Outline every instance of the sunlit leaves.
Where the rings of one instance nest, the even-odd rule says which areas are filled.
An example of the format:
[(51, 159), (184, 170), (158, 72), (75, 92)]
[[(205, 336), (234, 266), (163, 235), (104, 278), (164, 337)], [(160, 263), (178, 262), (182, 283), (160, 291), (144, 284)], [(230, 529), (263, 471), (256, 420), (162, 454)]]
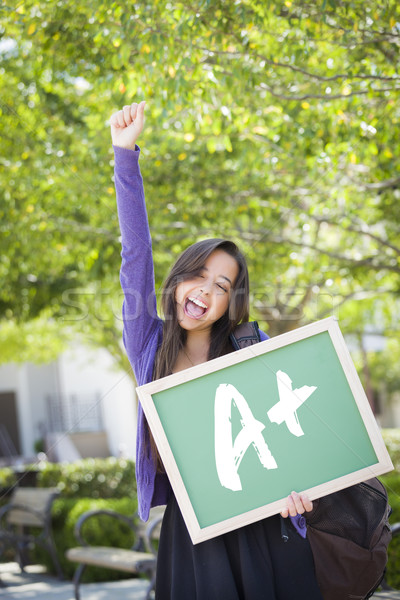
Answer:
[[(340, 310), (348, 330), (364, 319), (357, 312), (361, 293), (372, 301), (379, 295), (389, 307), (399, 290), (399, 164), (399, 39), (397, 5), (391, 1), (381, 6), (369, 1), (325, 2), (323, 7), (311, 2), (197, 1), (191, 5), (163, 0), (149, 2), (47, 1), (28, 0), (18, 3), (5, 1), (1, 24), (0, 57), (2, 159), (0, 274), (2, 279), (0, 307), (4, 316), (25, 321), (37, 317), (47, 307), (58, 318), (64, 313), (63, 298), (71, 290), (100, 285), (118, 300), (119, 236), (113, 195), (112, 160), (107, 118), (125, 104), (144, 98), (148, 100), (141, 158), (155, 249), (157, 287), (165, 276), (174, 256), (194, 240), (208, 236), (230, 236), (241, 244), (249, 260), (254, 288), (254, 315), (275, 333)], [(101, 323), (90, 310), (83, 329), (96, 331), (97, 341), (119, 339), (119, 324), (110, 310)], [(382, 324), (390, 322), (390, 310), (385, 310)], [(365, 308), (365, 320), (372, 318)]]

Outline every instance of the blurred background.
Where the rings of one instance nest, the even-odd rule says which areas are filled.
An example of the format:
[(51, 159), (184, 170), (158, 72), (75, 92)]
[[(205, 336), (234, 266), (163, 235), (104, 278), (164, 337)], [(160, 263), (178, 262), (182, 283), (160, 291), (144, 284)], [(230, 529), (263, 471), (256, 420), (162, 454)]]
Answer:
[(120, 245), (113, 180), (113, 159), (108, 122), (111, 113), (134, 101), (147, 100), (145, 130), (141, 137), (141, 163), (153, 240), (157, 290), (178, 253), (199, 238), (223, 236), (237, 241), (248, 258), (252, 285), (252, 317), (271, 337), (328, 316), (337, 316), (378, 422), (388, 428), (400, 427), (400, 282), (400, 171), (399, 101), (400, 23), (398, 4), (393, 0), (378, 4), (373, 0), (317, 1), (196, 0), (192, 2), (73, 0), (3, 1), (0, 20), (1, 141), (0, 172), (0, 455), (4, 464), (22, 463), (44, 451), (50, 460), (72, 461), (85, 456), (133, 458), (135, 443), (135, 383), (121, 341)]

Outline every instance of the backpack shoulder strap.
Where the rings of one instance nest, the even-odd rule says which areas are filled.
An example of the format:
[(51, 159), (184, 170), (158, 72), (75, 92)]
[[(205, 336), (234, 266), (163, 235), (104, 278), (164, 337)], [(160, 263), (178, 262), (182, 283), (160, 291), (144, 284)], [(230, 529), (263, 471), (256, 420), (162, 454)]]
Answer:
[(250, 322), (242, 323), (236, 327), (234, 331), (230, 335), (230, 340), (235, 350), (239, 350), (246, 347), (250, 346), (261, 341), (259, 330), (258, 323), (254, 321), (255, 322)]

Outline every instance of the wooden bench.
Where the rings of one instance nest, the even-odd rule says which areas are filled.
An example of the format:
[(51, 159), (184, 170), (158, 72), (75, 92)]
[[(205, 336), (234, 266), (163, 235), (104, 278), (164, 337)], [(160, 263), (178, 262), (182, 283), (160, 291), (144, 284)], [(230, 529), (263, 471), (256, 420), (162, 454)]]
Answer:
[[(79, 563), (74, 575), (73, 581), (76, 600), (80, 600), (80, 592), (79, 588), (81, 577), (85, 569), (88, 565), (124, 571), (136, 575), (144, 574), (150, 581), (146, 592), (146, 600), (150, 597), (150, 593), (154, 589), (156, 572), (157, 556), (157, 542), (159, 538), (162, 520), (165, 508), (152, 508), (148, 524), (141, 522), (137, 516), (129, 517), (113, 511), (104, 509), (100, 510), (88, 511), (79, 518), (75, 527), (75, 534), (80, 546), (67, 550), (66, 556), (69, 560)], [(123, 522), (134, 534), (134, 545), (129, 549), (91, 545), (83, 538), (82, 528), (86, 520), (100, 516), (106, 516)]]
[(38, 545), (44, 548), (49, 552), (59, 578), (63, 578), (62, 570), (58, 559), (51, 528), (51, 510), (53, 502), (60, 492), (54, 488), (44, 488), (16, 487), (12, 494), (10, 502), (0, 508), (0, 549), (5, 550), (8, 546), (15, 550), (18, 562), (22, 571), (28, 562), (27, 557), (27, 550), (34, 545)]
[[(131, 518), (112, 511), (104, 510), (88, 511), (81, 516), (75, 527), (75, 534), (81, 546), (67, 550), (66, 556), (69, 560), (80, 563), (74, 574), (75, 599), (80, 600), (79, 583), (84, 570), (87, 565), (97, 566), (124, 571), (134, 574), (144, 574), (149, 578), (149, 584), (145, 598), (148, 600), (151, 592), (154, 588), (157, 562), (157, 550), (155, 543), (159, 536), (164, 509), (157, 508), (151, 510), (149, 524), (142, 523), (137, 517)], [(127, 550), (118, 548), (99, 546), (91, 546), (83, 539), (81, 530), (83, 525), (88, 519), (100, 515), (106, 515), (123, 521), (135, 534), (135, 542), (131, 549)], [(382, 590), (373, 594), (373, 599), (390, 600), (400, 600), (400, 592), (392, 589), (383, 579)], [(400, 534), (400, 522), (392, 526), (393, 537)]]

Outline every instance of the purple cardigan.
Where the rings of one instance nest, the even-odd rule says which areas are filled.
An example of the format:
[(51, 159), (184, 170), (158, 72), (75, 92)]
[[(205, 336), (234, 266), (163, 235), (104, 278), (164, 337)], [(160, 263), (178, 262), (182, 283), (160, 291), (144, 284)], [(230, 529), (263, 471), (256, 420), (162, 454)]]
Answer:
[[(115, 164), (115, 184), (122, 245), (120, 279), (124, 294), (123, 313), (123, 340), (138, 386), (151, 382), (155, 356), (162, 339), (162, 321), (157, 314), (151, 238), (149, 228), (145, 203), (143, 184), (139, 166), (140, 149), (130, 150), (114, 146)], [(148, 521), (150, 507), (167, 503), (171, 492), (171, 488), (166, 474), (157, 473), (151, 453), (149, 437), (142, 408), (139, 402), (136, 450), (136, 471), (139, 515), (143, 521)], [(298, 516), (293, 519), (295, 526), (304, 536), (303, 517)], [(262, 341), (269, 339), (265, 333), (260, 332)]]

